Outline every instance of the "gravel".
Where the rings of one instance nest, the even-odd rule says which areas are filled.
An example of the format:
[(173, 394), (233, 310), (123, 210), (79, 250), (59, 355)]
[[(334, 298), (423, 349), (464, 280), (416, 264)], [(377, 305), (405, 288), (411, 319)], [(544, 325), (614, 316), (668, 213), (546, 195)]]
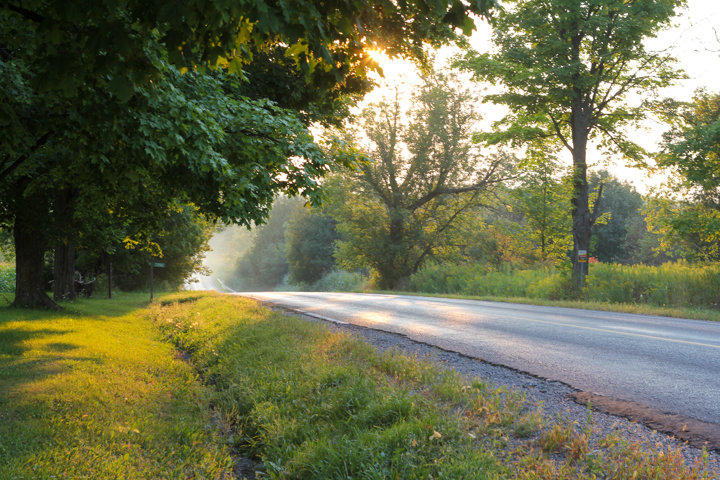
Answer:
[[(579, 391), (566, 384), (541, 378), (500, 365), (494, 365), (482, 360), (412, 340), (403, 335), (349, 324), (332, 322), (326, 319), (315, 318), (304, 314), (298, 314), (306, 319), (323, 324), (332, 330), (346, 333), (361, 338), (381, 352), (393, 349), (433, 362), (444, 368), (450, 368), (469, 378), (477, 378), (496, 387), (504, 386), (524, 393), (532, 404), (541, 406), (546, 417), (559, 419), (563, 423), (569, 424), (586, 425), (588, 416), (587, 405), (580, 405), (569, 397)], [(631, 420), (599, 411), (593, 411), (592, 417), (597, 439), (610, 434), (620, 435), (630, 442), (640, 442), (652, 447), (680, 449), (690, 466), (703, 455), (703, 450), (675, 437), (652, 429)], [(720, 451), (710, 450), (708, 454), (709, 470), (715, 478), (720, 479)]]

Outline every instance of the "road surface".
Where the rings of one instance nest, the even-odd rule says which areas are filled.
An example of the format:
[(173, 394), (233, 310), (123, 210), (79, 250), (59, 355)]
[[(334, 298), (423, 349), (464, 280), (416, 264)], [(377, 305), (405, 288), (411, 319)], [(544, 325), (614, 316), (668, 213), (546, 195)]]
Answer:
[(404, 334), (410, 338), (545, 378), (563, 382), (579, 390), (639, 404), (720, 425), (720, 323), (595, 311), (465, 300), (393, 295), (290, 292), (251, 292), (244, 295), (323, 318)]

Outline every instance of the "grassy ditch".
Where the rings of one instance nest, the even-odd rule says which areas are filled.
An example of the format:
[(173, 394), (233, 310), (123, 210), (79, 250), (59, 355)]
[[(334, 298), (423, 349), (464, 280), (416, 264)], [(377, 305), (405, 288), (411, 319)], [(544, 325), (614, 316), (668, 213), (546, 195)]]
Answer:
[(494, 478), (551, 479), (602, 478), (685, 479), (714, 478), (702, 462), (687, 466), (680, 451), (631, 443), (619, 436), (599, 438), (594, 431), (591, 415), (583, 426), (546, 418), (538, 407), (528, 404), (520, 393), (494, 387), (478, 379), (470, 381), (452, 371), (442, 370), (429, 363), (394, 352), (380, 354), (358, 339), (328, 331), (320, 325), (266, 310), (248, 299), (207, 295), (188, 303), (182, 293), (150, 308), (150, 317), (167, 338), (186, 354), (203, 382), (212, 387), (212, 402), (222, 420), (225, 438), (233, 450), (256, 461), (255, 467), (264, 477), (325, 479), (346, 478)]
[(208, 389), (199, 382), (193, 369), (178, 357), (175, 349), (161, 338), (156, 329), (148, 323), (146, 315), (147, 295), (124, 294), (113, 300), (78, 300), (59, 313), (0, 308), (0, 479), (214, 479), (233, 478), (231, 459), (210, 413)]

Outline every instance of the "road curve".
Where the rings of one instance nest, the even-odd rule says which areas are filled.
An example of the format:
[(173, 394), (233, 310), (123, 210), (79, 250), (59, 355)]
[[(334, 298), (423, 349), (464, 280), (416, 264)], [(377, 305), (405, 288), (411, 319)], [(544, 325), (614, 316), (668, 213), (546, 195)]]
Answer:
[(631, 402), (710, 423), (720, 425), (720, 323), (620, 313), (466, 300), (393, 295), (299, 292), (251, 292), (243, 295), (315, 316), (402, 334), (416, 340), (546, 378), (563, 382), (579, 390)]

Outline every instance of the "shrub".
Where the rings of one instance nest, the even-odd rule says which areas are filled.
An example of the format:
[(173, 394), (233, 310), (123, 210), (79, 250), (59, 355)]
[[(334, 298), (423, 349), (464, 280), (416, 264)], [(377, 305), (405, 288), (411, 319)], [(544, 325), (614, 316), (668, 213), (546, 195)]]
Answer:
[(514, 270), (509, 268), (503, 271), (498, 271), (485, 264), (449, 265), (431, 264), (410, 277), (410, 288), (415, 291), (429, 293), (445, 293), (484, 296), (526, 297), (539, 298), (551, 298), (556, 299), (565, 298), (567, 290), (567, 281), (560, 273), (543, 269), (532, 269)]
[(364, 279), (360, 274), (341, 270), (335, 270), (325, 275), (317, 282), (313, 286), (313, 290), (318, 291), (353, 291), (362, 290), (364, 283)]
[(13, 293), (15, 290), (15, 265), (8, 263), (0, 263), (0, 293)]

